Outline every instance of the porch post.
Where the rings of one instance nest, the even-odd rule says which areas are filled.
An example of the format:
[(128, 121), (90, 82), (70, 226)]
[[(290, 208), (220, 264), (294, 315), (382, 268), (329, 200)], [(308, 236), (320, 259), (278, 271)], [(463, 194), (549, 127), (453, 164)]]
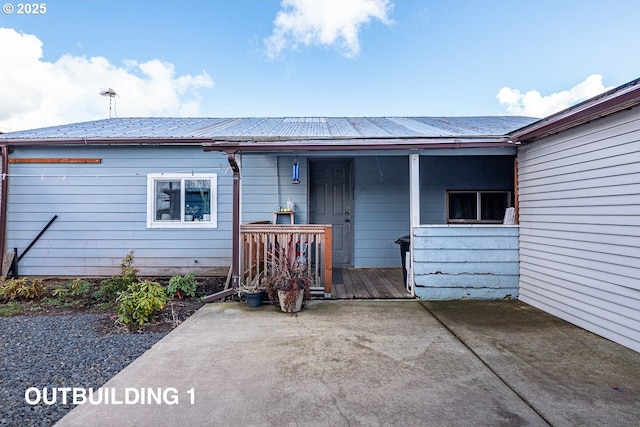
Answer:
[(414, 153), (409, 155), (410, 159), (410, 214), (411, 230), (413, 235), (413, 228), (420, 225), (420, 175), (419, 154)]
[(420, 214), (420, 167), (419, 154), (415, 153), (409, 154), (410, 190), (410, 236), (411, 241), (410, 245), (410, 249), (408, 253), (409, 259), (407, 264), (408, 272), (407, 284), (412, 296), (415, 296), (414, 271), (413, 265), (414, 241), (414, 228), (418, 227), (421, 221)]

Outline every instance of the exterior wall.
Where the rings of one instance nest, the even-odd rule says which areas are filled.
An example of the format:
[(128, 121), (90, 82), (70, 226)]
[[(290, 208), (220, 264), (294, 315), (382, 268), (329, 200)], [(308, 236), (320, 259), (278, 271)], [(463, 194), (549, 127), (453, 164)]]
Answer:
[(520, 254), (520, 296), (521, 300), (584, 328), (640, 352), (640, 110), (636, 107), (541, 140), (519, 150)]
[[(19, 263), (20, 275), (40, 275), (63, 276), (71, 275), (104, 276), (118, 273), (123, 256), (133, 248), (135, 265), (143, 275), (168, 275), (192, 272), (198, 275), (212, 275), (225, 274), (230, 264), (231, 248), (231, 207), (232, 175), (224, 172), (228, 166), (225, 156), (217, 153), (204, 153), (200, 147), (137, 146), (133, 147), (114, 146), (95, 147), (17, 147), (9, 158), (50, 157), (89, 157), (102, 159), (101, 164), (10, 164), (7, 235), (7, 250), (17, 247), (20, 254), (52, 217), (58, 215), (57, 219)], [(147, 196), (146, 176), (149, 172), (191, 172), (218, 173), (218, 227), (214, 229), (148, 229), (146, 225)]]
[[(514, 177), (513, 164), (513, 155), (498, 155), (438, 156), (427, 156), (420, 156), (421, 219), (421, 224), (446, 224), (446, 190), (513, 190)], [(511, 154), (510, 150), (507, 154)]]
[(398, 238), (410, 234), (409, 189), (409, 171), (408, 156), (391, 156), (385, 157), (372, 156), (356, 158), (354, 164), (355, 181), (354, 186), (354, 206), (352, 214), (354, 226), (354, 266), (359, 267), (401, 267), (400, 247), (395, 242)]
[[(308, 173), (307, 158), (303, 156), (280, 156), (273, 154), (243, 154), (241, 162), (242, 203), (242, 223), (268, 220), (273, 222), (273, 213), (286, 206), (289, 198), (295, 203), (295, 222), (301, 224), (306, 224), (308, 220), (307, 200), (308, 196)], [(292, 184), (292, 167), (295, 160), (299, 162), (300, 184)]]
[(444, 225), (442, 226), (423, 226), (414, 229), (413, 244), (413, 266), (415, 289), (415, 294), (422, 299), (433, 300), (474, 299), (493, 299), (516, 298), (518, 294), (518, 226), (482, 225)]

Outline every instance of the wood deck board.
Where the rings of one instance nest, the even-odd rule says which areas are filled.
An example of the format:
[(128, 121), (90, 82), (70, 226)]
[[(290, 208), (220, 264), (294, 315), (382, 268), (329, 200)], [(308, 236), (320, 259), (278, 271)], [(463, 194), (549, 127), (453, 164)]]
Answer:
[(346, 291), (345, 286), (342, 282), (338, 284), (334, 284), (332, 288), (332, 298), (335, 299), (347, 299), (347, 295)]
[(410, 294), (404, 287), (401, 268), (343, 268), (336, 276), (339, 280), (334, 280), (332, 298), (335, 299), (382, 299), (411, 298)]
[(365, 281), (365, 285), (373, 288), (372, 294), (377, 298), (391, 298), (392, 294), (383, 286), (383, 277), (376, 269), (369, 268), (360, 270), (360, 275)]
[(353, 298), (368, 298), (369, 294), (355, 269), (348, 269), (343, 272), (344, 282), (347, 289), (347, 296)]
[(380, 281), (384, 286), (391, 294), (395, 298), (401, 298), (405, 297), (408, 292), (404, 286), (404, 282), (402, 278), (402, 272), (395, 269), (379, 269), (380, 277)]
[(367, 268), (363, 268), (354, 270), (358, 276), (361, 282), (368, 294), (365, 298), (377, 298), (381, 293), (381, 289), (375, 285), (376, 281), (375, 274), (373, 274), (372, 269)]

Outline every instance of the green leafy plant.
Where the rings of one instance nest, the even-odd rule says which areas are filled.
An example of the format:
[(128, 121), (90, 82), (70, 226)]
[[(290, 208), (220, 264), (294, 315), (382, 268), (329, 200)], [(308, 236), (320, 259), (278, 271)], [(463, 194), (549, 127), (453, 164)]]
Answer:
[(190, 273), (183, 276), (174, 276), (170, 278), (169, 283), (167, 289), (167, 293), (169, 297), (177, 296), (178, 298), (187, 297), (194, 297), (198, 283), (193, 273)]
[(52, 296), (45, 299), (46, 302), (51, 305), (67, 307), (76, 306), (81, 306), (85, 304), (85, 299), (88, 295), (91, 288), (91, 284), (78, 278), (67, 281), (66, 283), (55, 286), (52, 292)]
[(33, 280), (26, 277), (18, 279), (10, 279), (5, 281), (0, 284), (0, 301), (29, 300), (39, 299), (46, 295), (48, 291), (42, 280)]
[(124, 291), (132, 284), (138, 281), (138, 270), (133, 267), (134, 255), (134, 251), (130, 250), (127, 255), (123, 258), (121, 265), (121, 271), (120, 275), (115, 275), (108, 279), (102, 281), (97, 291), (92, 294), (92, 297), (100, 302), (113, 302), (120, 292)]
[(169, 299), (163, 286), (158, 283), (146, 280), (148, 281), (134, 282), (125, 291), (121, 291), (116, 301), (118, 305), (117, 309), (118, 321), (126, 325), (135, 323), (142, 325), (148, 323), (152, 314), (157, 310), (161, 310), (166, 304)]
[(11, 301), (4, 304), (0, 305), (0, 317), (9, 317), (15, 315), (20, 314), (22, 310), (22, 303), (13, 301)]

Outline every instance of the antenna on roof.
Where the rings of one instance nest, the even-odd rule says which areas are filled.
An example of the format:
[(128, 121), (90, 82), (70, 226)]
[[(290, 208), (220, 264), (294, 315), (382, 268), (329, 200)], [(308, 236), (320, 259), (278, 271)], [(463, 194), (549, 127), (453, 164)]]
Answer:
[(117, 117), (116, 102), (115, 98), (117, 94), (114, 89), (110, 88), (106, 89), (108, 90), (101, 90), (100, 93), (101, 96), (108, 96), (109, 98), (109, 118), (113, 117), (112, 116), (112, 99), (113, 101), (113, 108), (115, 116)]

